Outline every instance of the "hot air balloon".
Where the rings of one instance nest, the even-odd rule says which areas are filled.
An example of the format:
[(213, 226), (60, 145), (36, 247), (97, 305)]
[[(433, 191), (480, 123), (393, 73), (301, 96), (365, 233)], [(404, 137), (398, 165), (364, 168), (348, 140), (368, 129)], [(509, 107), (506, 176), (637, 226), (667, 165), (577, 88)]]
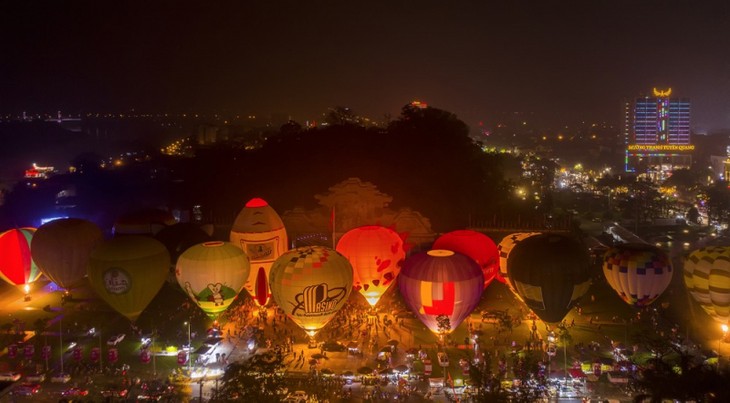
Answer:
[(684, 262), (684, 280), (689, 293), (712, 318), (721, 323), (728, 323), (730, 319), (730, 247), (722, 246), (702, 248), (691, 252)]
[(248, 201), (235, 220), (230, 233), (230, 242), (243, 250), (249, 258), (251, 265), (251, 271), (245, 287), (257, 305), (265, 306), (270, 299), (269, 272), (274, 261), (288, 249), (286, 231), (282, 220), (273, 208), (265, 201), (259, 198), (255, 198)]
[(92, 251), (88, 268), (89, 283), (98, 295), (117, 311), (134, 322), (155, 296), (163, 285), (167, 276), (170, 259), (169, 254), (164, 246), (158, 241), (150, 237), (130, 235), (113, 239), (102, 243)]
[(174, 216), (170, 212), (160, 209), (150, 208), (135, 211), (124, 214), (118, 218), (113, 227), (113, 232), (115, 236), (124, 235), (154, 235), (162, 229), (167, 226), (173, 225), (177, 222)]
[(31, 249), (32, 239), (36, 230), (35, 228), (22, 228), (18, 229), (11, 229), (0, 234), (0, 277), (10, 284), (23, 287), (24, 292), (28, 295), (29, 289), (29, 284), (37, 280), (40, 276), (41, 272), (32, 258)]
[(353, 277), (352, 267), (346, 258), (334, 250), (319, 246), (309, 246), (293, 249), (281, 255), (273, 264), (270, 274), (271, 293), (274, 300), (280, 308), (284, 310), (289, 318), (312, 337), (332, 319), (340, 308), (345, 304), (352, 289)]
[(647, 306), (656, 300), (670, 284), (673, 271), (671, 261), (665, 252), (651, 245), (645, 244), (623, 244), (612, 247), (605, 253), (603, 263), (603, 273), (609, 284), (627, 304), (637, 307)]
[(249, 259), (241, 249), (229, 243), (214, 241), (195, 245), (185, 251), (178, 259), (175, 272), (178, 283), (193, 301), (210, 317), (214, 319), (221, 313), (226, 310), (239, 294), (248, 276), (250, 268)]
[[(449, 250), (433, 250), (413, 255), (405, 261), (398, 280), (399, 291), (410, 308), (426, 327), (436, 334), (440, 335), (451, 332), (465, 319), (478, 304), (484, 289), (484, 277), (480, 266), (472, 259), (464, 255)], [(448, 330), (443, 322), (439, 328), (439, 322), (443, 316), (448, 318)]]
[(539, 318), (550, 323), (560, 322), (574, 305), (587, 291), (590, 286), (589, 268), (590, 260), (586, 249), (582, 243), (570, 237), (556, 234), (543, 233), (524, 238), (513, 246), (507, 258), (506, 264), (507, 280), (514, 291)]
[(33, 257), (41, 270), (48, 278), (59, 286), (67, 290), (75, 288), (82, 284), (87, 271), (87, 267), (92, 249), (103, 241), (102, 231), (92, 222), (76, 218), (66, 218), (48, 222), (40, 227), (33, 238), (31, 246)]
[(498, 245), (499, 261), (499, 276), (503, 282), (507, 284), (512, 291), (516, 294), (516, 292), (512, 286), (508, 279), (507, 266), (507, 261), (510, 253), (515, 246), (520, 242), (525, 239), (535, 235), (541, 234), (537, 232), (526, 232), (524, 233), (514, 233), (504, 237)]
[(495, 243), (487, 235), (471, 230), (458, 230), (444, 234), (437, 238), (432, 247), (434, 249), (440, 249), (451, 250), (465, 255), (476, 261), (482, 269), (485, 278), (484, 287), (486, 288), (491, 282), (495, 278), (504, 283), (504, 279), (499, 274), (499, 252)]
[(363, 226), (348, 231), (341, 237), (337, 244), (336, 250), (348, 259), (353, 268), (354, 280), (354, 289), (360, 292), (373, 308), (398, 275), (405, 257), (402, 240), (396, 232), (388, 228), (380, 226)]

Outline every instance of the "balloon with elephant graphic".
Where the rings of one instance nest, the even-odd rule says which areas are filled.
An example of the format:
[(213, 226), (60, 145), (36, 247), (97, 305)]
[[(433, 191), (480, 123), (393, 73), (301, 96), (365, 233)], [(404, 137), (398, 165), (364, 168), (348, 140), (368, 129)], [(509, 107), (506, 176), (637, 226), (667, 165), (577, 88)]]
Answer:
[(90, 256), (88, 270), (89, 282), (96, 293), (113, 308), (118, 312), (134, 322), (149, 304), (163, 286), (169, 272), (170, 258), (168, 251), (162, 243), (150, 237), (135, 235), (121, 236), (102, 243), (93, 250)]
[(353, 270), (351, 265), (345, 257), (333, 249), (320, 246), (310, 246), (293, 249), (281, 255), (274, 263), (270, 272), (270, 280), (272, 297), (279, 307), (284, 310), (289, 318), (304, 330), (310, 337), (314, 337), (318, 331), (324, 327), (346, 303), (353, 286)]
[(194, 245), (180, 255), (177, 262), (175, 272), (178, 283), (192, 300), (210, 317), (214, 319), (229, 307), (242, 290), (250, 270), (249, 258), (241, 249), (227, 242), (214, 241)]

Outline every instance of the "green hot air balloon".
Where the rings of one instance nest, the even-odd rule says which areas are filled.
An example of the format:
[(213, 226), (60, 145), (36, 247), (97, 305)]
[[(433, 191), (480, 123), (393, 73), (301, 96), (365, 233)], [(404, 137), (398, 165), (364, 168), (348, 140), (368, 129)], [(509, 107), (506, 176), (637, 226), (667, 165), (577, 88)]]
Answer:
[(98, 295), (117, 311), (134, 322), (160, 290), (167, 276), (170, 259), (169, 253), (163, 244), (153, 238), (131, 235), (112, 239), (101, 244), (91, 252), (88, 270), (88, 277), (92, 287)]
[(185, 251), (178, 259), (175, 272), (178, 283), (193, 301), (210, 317), (214, 319), (232, 303), (242, 289), (249, 274), (250, 268), (249, 258), (241, 249), (228, 242), (213, 241), (195, 245)]
[(590, 262), (587, 250), (580, 242), (572, 238), (562, 235), (544, 233), (530, 236), (522, 240), (513, 247), (506, 260), (507, 279), (514, 291), (539, 318), (546, 322), (553, 323), (560, 322), (574, 305), (587, 291), (590, 285), (589, 268)]

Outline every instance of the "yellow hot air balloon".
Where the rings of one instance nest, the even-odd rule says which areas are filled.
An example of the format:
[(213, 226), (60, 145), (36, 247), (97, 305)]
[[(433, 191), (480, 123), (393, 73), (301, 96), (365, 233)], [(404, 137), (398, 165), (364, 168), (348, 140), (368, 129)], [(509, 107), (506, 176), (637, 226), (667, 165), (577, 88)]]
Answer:
[(153, 238), (141, 236), (131, 235), (112, 239), (101, 244), (92, 251), (89, 262), (88, 273), (89, 280), (92, 287), (98, 295), (117, 311), (134, 322), (159, 291), (164, 283), (169, 271), (170, 259), (169, 253), (163, 244)]
[(229, 243), (215, 241), (195, 245), (185, 251), (178, 259), (175, 272), (178, 283), (193, 301), (210, 317), (214, 319), (221, 313), (226, 310), (239, 294), (248, 276), (250, 268), (249, 260), (242, 250)]
[(311, 338), (332, 319), (340, 308), (346, 303), (353, 285), (353, 272), (352, 267), (346, 258), (336, 251), (329, 248), (317, 246), (295, 248), (280, 256), (274, 263), (271, 269), (270, 276), (271, 291), (273, 299), (292, 321), (302, 328)]
[(77, 287), (84, 282), (90, 255), (93, 249), (103, 241), (103, 234), (97, 225), (89, 221), (75, 218), (68, 218), (51, 221), (41, 226), (36, 232), (32, 240), (31, 249), (33, 259), (40, 269), (48, 278), (59, 286), (67, 290)]
[(691, 252), (684, 262), (684, 279), (686, 287), (691, 295), (712, 318), (721, 323), (728, 323), (730, 319), (730, 247), (720, 246), (702, 248)]
[(270, 299), (269, 272), (274, 261), (288, 249), (286, 229), (280, 217), (272, 207), (265, 201), (259, 198), (255, 198), (248, 201), (235, 220), (230, 233), (230, 242), (243, 250), (249, 258), (251, 265), (251, 270), (245, 288), (252, 297), (255, 303), (260, 306), (265, 306)]

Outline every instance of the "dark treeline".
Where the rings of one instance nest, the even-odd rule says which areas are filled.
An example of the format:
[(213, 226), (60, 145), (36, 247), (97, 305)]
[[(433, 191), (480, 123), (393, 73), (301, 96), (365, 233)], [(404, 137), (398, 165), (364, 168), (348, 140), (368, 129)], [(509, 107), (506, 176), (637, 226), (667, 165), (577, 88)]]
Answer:
[(53, 215), (59, 208), (54, 196), (64, 189), (74, 188), (73, 207), (66, 211), (67, 215), (87, 217), (102, 225), (110, 225), (114, 218), (123, 212), (144, 207), (160, 207), (185, 210), (197, 203), (212, 216), (233, 218), (247, 200), (253, 197), (263, 197), (281, 213), (296, 206), (311, 208), (317, 204), (314, 195), (327, 192), (329, 187), (352, 176), (374, 184), (383, 192), (393, 197), (392, 208), (410, 207), (431, 219), (434, 230), (443, 231), (464, 227), (470, 218), (490, 217), (494, 214), (517, 214), (517, 205), (511, 202), (510, 184), (504, 177), (505, 168), (515, 166), (514, 158), (508, 155), (484, 153), (470, 138), (468, 127), (453, 114), (434, 108), (423, 109), (410, 106), (403, 107), (402, 114), (385, 128), (367, 127), (343, 121), (319, 128), (305, 129), (291, 121), (269, 136), (262, 147), (251, 150), (236, 146), (236, 142), (224, 142), (196, 149), (194, 158), (172, 157), (151, 153), (147, 159), (112, 170), (97, 168), (101, 157), (89, 153), (77, 156), (72, 165), (83, 168), (72, 174), (58, 175), (42, 182), (34, 189), (19, 183), (5, 198), (5, 205), (0, 208), (0, 227), (5, 228), (32, 224), (41, 217)]

